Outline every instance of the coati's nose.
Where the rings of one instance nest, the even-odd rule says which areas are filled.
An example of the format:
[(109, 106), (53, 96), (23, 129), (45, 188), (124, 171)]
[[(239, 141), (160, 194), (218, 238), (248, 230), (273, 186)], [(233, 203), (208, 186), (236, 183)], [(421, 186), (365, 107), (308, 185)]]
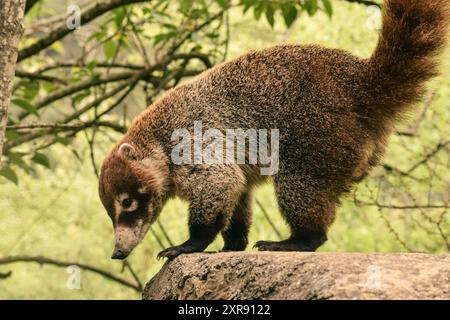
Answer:
[(117, 259), (122, 260), (126, 258), (129, 255), (122, 250), (120, 249), (115, 249), (111, 257), (113, 259)]

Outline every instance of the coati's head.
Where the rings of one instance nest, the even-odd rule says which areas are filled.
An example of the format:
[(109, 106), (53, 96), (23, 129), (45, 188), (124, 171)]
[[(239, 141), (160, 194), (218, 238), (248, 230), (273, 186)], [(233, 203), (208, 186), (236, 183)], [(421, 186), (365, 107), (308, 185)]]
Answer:
[(163, 154), (155, 150), (154, 156), (144, 157), (141, 151), (135, 146), (129, 143), (122, 143), (115, 147), (109, 156), (104, 160), (99, 181), (99, 192), (100, 198), (113, 223), (115, 235), (115, 246), (112, 259), (125, 259), (144, 237), (150, 226), (156, 219), (162, 207), (163, 194), (168, 173)]

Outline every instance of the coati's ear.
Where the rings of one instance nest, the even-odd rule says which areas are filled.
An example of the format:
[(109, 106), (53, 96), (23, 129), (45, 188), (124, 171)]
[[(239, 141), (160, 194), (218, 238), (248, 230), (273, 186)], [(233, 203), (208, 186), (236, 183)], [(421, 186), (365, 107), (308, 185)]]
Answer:
[(140, 153), (135, 147), (128, 143), (122, 143), (119, 148), (118, 153), (121, 156), (127, 159), (134, 160), (138, 160), (141, 158), (141, 154)]

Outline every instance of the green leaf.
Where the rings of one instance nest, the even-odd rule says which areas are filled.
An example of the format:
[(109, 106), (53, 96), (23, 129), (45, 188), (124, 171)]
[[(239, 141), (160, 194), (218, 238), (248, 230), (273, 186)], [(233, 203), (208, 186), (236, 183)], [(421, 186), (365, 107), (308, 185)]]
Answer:
[(244, 14), (253, 6), (257, 3), (257, 0), (242, 0), (242, 4), (244, 5), (244, 9), (243, 12)]
[(265, 12), (266, 18), (269, 24), (273, 27), (275, 22), (274, 17), (275, 10), (274, 9), (271, 5), (268, 5), (266, 10)]
[(297, 18), (298, 14), (298, 11), (295, 5), (288, 5), (290, 4), (282, 6), (282, 12), (284, 20), (285, 23), (288, 28), (291, 27), (291, 26)]
[(20, 121), (17, 116), (14, 115), (10, 113), (8, 115), (8, 123), (14, 124), (18, 124)]
[(331, 18), (333, 13), (333, 9), (331, 4), (329, 0), (322, 0), (323, 5), (328, 16)]
[(88, 90), (83, 91), (80, 93), (73, 96), (72, 97), (72, 105), (76, 106), (80, 103), (91, 94), (91, 90), (90, 89), (86, 89)]
[(39, 153), (35, 153), (35, 154), (31, 159), (32, 161), (45, 167), (50, 168), (50, 162), (48, 158), (45, 154)]
[(27, 164), (22, 158), (27, 154), (23, 153), (19, 153), (15, 152), (17, 153), (9, 153), (7, 154), (8, 160), (9, 162), (18, 166), (24, 170), (28, 173), (35, 173), (34, 169)]
[(16, 131), (10, 130), (6, 130), (5, 135), (7, 140), (10, 141), (15, 139), (19, 137), (20, 136)]
[(318, 5), (317, 0), (307, 0), (303, 5), (304, 9), (306, 10), (309, 16), (313, 16), (318, 10)]
[(105, 30), (101, 30), (93, 33), (87, 38), (86, 42), (89, 42), (95, 38), (95, 40), (100, 41), (106, 36), (106, 32)]
[(9, 167), (5, 167), (0, 170), (0, 175), (11, 181), (15, 184), (17, 185), (18, 183), (18, 177), (16, 173)]
[(12, 103), (27, 111), (28, 113), (33, 114), (39, 117), (39, 114), (37, 109), (28, 101), (23, 99), (17, 98), (11, 100)]
[(178, 34), (175, 32), (168, 32), (170, 33), (160, 34), (159, 34), (154, 37), (154, 45), (156, 45), (161, 42), (164, 41), (165, 41), (176, 36)]
[(71, 138), (67, 137), (56, 136), (54, 140), (57, 144), (58, 143), (62, 144), (66, 146), (70, 144), (72, 140)]
[(87, 64), (86, 63), (86, 68), (90, 70), (90, 71), (94, 70), (97, 65), (97, 62), (93, 60), (94, 61), (92, 61)]
[(264, 11), (265, 7), (265, 3), (263, 1), (256, 6), (254, 8), (254, 18), (257, 20), (259, 20), (261, 16)]
[(216, 0), (216, 1), (223, 9), (227, 9), (229, 5), (229, 4), (228, 0)]
[(81, 164), (83, 161), (83, 160), (81, 156), (80, 155), (77, 150), (73, 149), (71, 151), (74, 155), (79, 161)]
[(10, 152), (12, 153), (8, 153), (7, 156), (10, 162), (17, 165), (24, 165), (25, 163), (22, 158), (24, 155), (24, 153), (16, 153)]
[(125, 9), (123, 7), (121, 8), (117, 8), (113, 10), (113, 12), (115, 16), (115, 23), (117, 28), (119, 29), (122, 25), (123, 21), (125, 17), (125, 13), (126, 13)]
[(103, 46), (105, 57), (108, 59), (110, 59), (115, 56), (115, 55), (117, 51), (117, 44), (115, 41), (109, 40), (110, 41), (105, 42)]
[(180, 11), (185, 13), (186, 12), (187, 12), (192, 8), (193, 4), (193, 0), (180, 0)]
[(39, 81), (27, 81), (26, 83), (25, 81), (24, 96), (27, 99), (25, 100), (31, 101), (38, 95), (40, 87)]

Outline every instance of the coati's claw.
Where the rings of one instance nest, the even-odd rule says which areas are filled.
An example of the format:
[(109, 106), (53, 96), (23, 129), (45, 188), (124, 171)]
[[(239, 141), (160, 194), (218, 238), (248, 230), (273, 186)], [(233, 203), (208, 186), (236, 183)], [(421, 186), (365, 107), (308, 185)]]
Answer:
[(253, 248), (257, 248), (260, 251), (280, 251), (278, 250), (273, 250), (274, 246), (272, 245), (278, 243), (274, 241), (258, 241), (254, 244)]
[(196, 250), (198, 249), (193, 246), (185, 245), (177, 245), (179, 246), (174, 246), (166, 249), (160, 252), (157, 256), (158, 259), (165, 258), (169, 258), (167, 259), (171, 260), (175, 258), (179, 255), (183, 253), (190, 253), (202, 251), (203, 250)]
[(179, 246), (175, 246), (166, 249), (160, 252), (159, 253), (157, 256), (158, 260), (160, 259), (167, 258), (170, 260), (175, 258), (182, 253), (183, 253), (183, 249), (182, 251)]

